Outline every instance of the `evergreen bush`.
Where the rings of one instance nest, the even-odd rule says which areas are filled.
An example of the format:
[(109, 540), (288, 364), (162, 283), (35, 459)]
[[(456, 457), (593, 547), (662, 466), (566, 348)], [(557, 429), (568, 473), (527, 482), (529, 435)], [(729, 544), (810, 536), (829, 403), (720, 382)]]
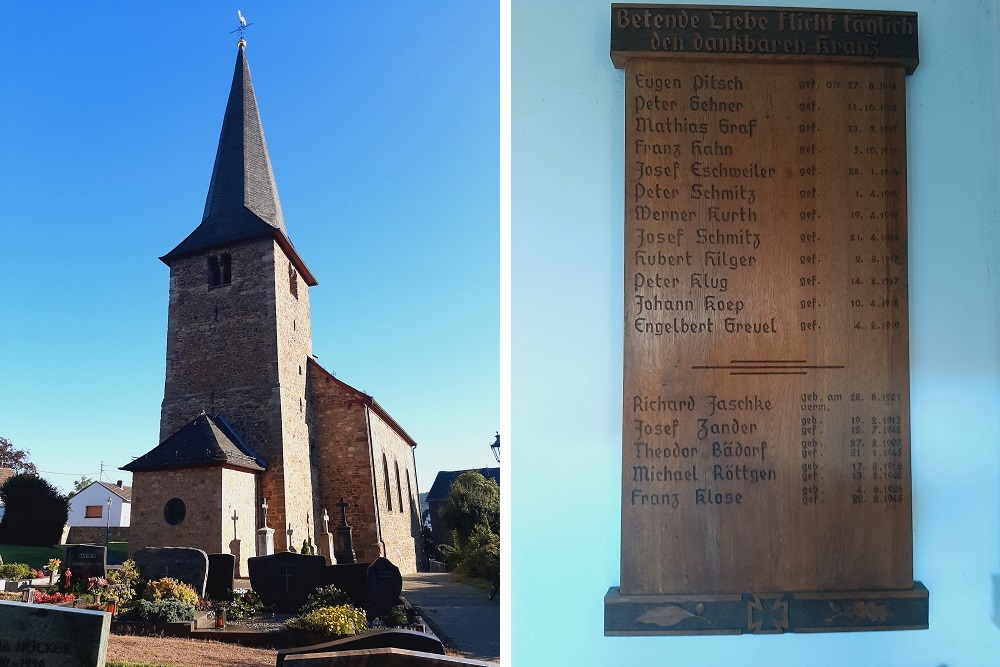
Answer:
[(32, 570), (29, 565), (22, 563), (9, 563), (7, 564), (0, 565), (0, 579), (8, 579), (13, 580), (28, 579)]
[(134, 606), (126, 616), (126, 620), (138, 620), (148, 622), (175, 622), (194, 621), (196, 613), (194, 605), (188, 604), (172, 599), (161, 599), (156, 601), (141, 600)]
[(11, 477), (0, 486), (0, 499), (6, 508), (0, 523), (0, 543), (6, 544), (30, 546), (50, 546), (59, 542), (68, 517), (68, 499), (45, 480), (37, 476), (26, 474), (19, 474)]

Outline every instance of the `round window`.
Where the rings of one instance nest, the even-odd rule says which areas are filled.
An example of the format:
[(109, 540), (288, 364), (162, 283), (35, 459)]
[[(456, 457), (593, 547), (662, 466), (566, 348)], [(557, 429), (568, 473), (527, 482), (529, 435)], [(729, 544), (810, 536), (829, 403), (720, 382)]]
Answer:
[(182, 522), (186, 514), (186, 507), (184, 502), (178, 498), (171, 498), (166, 504), (164, 510), (164, 517), (167, 522), (172, 525), (176, 525)]

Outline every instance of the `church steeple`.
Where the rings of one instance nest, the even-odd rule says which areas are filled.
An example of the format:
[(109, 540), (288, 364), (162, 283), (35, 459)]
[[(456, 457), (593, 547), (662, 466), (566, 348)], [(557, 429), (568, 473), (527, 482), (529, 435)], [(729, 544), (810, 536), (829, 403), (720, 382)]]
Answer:
[(289, 241), (258, 110), (245, 53), (245, 44), (241, 39), (212, 175), (201, 224), (175, 248), (160, 259), (168, 265), (175, 259), (221, 246), (268, 236), (273, 236), (310, 286), (318, 284)]

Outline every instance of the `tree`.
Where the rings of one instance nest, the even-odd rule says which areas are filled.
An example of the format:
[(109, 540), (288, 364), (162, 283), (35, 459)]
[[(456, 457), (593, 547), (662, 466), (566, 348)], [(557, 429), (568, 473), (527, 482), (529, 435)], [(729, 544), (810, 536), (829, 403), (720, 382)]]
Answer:
[(447, 502), (442, 513), (444, 519), (451, 529), (456, 532), (459, 545), (467, 542), (477, 526), (483, 525), (494, 535), (499, 534), (500, 514), (500, 489), (495, 481), (486, 479), (482, 474), (476, 471), (468, 471), (459, 476), (451, 486)]
[(51, 546), (60, 542), (63, 528), (68, 518), (69, 506), (67, 498), (45, 480), (34, 475), (21, 473), (10, 478), (0, 487), (0, 498), (5, 506), (5, 511), (0, 523), (0, 543), (33, 546)]
[(0, 437), (0, 468), (12, 468), (16, 473), (33, 475), (37, 476), (37, 469), (34, 464), (30, 463), (28, 460), (29, 451), (16, 449), (11, 441), (3, 437)]
[(95, 481), (90, 478), (85, 476), (81, 476), (79, 480), (74, 483), (74, 488), (70, 494), (71, 495), (78, 493)]

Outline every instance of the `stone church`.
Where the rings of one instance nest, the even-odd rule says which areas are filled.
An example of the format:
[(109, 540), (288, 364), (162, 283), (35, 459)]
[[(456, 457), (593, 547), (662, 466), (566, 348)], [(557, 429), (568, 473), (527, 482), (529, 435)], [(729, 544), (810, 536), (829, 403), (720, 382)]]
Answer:
[(245, 54), (245, 44), (241, 39), (202, 221), (178, 246), (160, 258), (170, 269), (165, 385), (158, 446), (121, 468), (133, 472), (133, 514), (129, 543), (130, 553), (144, 546), (183, 546), (236, 554), (238, 572), (246, 576), (248, 558), (256, 555), (255, 534), (265, 523), (274, 530), (275, 550), (281, 551), (311, 539), (314, 545), (324, 528), (323, 511), (328, 511), (330, 533), (340, 522), (339, 500), (344, 499), (358, 562), (386, 556), (405, 573), (414, 572), (422, 559), (413, 438), (370, 396), (346, 384), (321, 367), (312, 356), (309, 289), (318, 283), (291, 241), (283, 217)]

